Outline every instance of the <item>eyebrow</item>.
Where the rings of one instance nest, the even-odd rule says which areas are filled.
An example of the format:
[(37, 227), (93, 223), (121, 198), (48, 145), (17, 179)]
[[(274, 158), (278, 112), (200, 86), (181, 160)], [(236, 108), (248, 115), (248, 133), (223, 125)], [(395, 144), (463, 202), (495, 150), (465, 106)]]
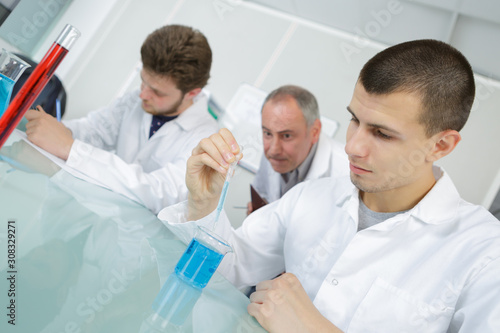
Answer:
[[(377, 128), (382, 129), (395, 134), (397, 135), (401, 135), (401, 133), (395, 130), (384, 125), (371, 123), (369, 123), (366, 125), (373, 128)], [(350, 108), (348, 105), (346, 108), (349, 113), (356, 119), (358, 119), (354, 113)]]
[[(285, 130), (277, 132), (279, 134), (292, 133), (295, 131), (291, 130), (287, 129), (288, 130)], [(270, 132), (272, 131), (270, 130), (264, 126), (262, 126), (262, 129)]]
[(149, 83), (145, 81), (143, 77), (142, 72), (140, 74), (141, 81), (145, 84), (152, 90), (153, 90), (156, 95), (165, 94), (165, 93), (160, 91), (154, 87), (149, 84)]

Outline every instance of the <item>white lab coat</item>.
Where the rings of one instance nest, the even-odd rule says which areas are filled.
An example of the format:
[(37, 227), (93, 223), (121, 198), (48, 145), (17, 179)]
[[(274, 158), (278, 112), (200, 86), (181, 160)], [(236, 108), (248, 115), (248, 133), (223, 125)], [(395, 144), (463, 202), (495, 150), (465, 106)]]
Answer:
[[(238, 230), (234, 231), (225, 215), (221, 216), (216, 231), (233, 246), (234, 254), (227, 254), (219, 268), (220, 272), (238, 287), (254, 285), (260, 281), (272, 278), (284, 270), (296, 274), (315, 305), (324, 316), (345, 332), (500, 332), (500, 222), (482, 207), (470, 204), (461, 199), (449, 176), (438, 168), (434, 168), (437, 182), (430, 192), (412, 209), (357, 233), (359, 194), (348, 178), (325, 178), (299, 184), (284, 195), (282, 199), (264, 207), (249, 216)], [(164, 209), (158, 216), (169, 228), (185, 240), (189, 239), (196, 223), (211, 226), (213, 213), (199, 221), (185, 223), (186, 202)]]
[[(347, 156), (344, 149), (344, 145), (321, 133), (319, 138), (318, 145), (316, 152), (309, 170), (304, 181), (327, 177), (332, 177), (345, 176), (349, 174), (349, 164)], [(259, 169), (252, 183), (253, 186), (261, 197), (265, 198), (269, 203), (279, 199), (281, 194), (280, 187), (280, 183), (281, 175), (273, 169), (268, 159), (264, 156), (262, 156)]]
[(95, 180), (99, 184), (124, 195), (142, 204), (156, 213), (164, 207), (187, 199), (187, 189), (185, 183), (186, 164), (193, 148), (204, 138), (218, 131), (218, 125), (208, 112), (206, 96), (200, 96), (195, 103), (175, 119), (165, 124), (149, 139), (149, 133), (152, 116), (142, 109), (138, 91), (134, 91), (119, 99), (110, 106), (90, 113), (85, 118), (64, 122), (72, 130), (75, 141), (65, 164)]

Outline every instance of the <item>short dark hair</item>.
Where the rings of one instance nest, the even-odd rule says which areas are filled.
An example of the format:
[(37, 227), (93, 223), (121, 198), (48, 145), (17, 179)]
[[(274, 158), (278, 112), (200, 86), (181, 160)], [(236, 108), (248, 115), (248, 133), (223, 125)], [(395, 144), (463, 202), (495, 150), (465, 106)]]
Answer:
[(210, 76), (210, 71), (212, 60), (212, 54), (211, 49), (205, 36), (200, 32), (190, 27), (179, 25), (167, 25), (156, 30), (149, 35), (144, 42), (141, 48), (141, 56), (144, 69), (151, 71), (158, 75), (172, 79), (175, 83), (178, 89), (185, 93), (197, 88), (203, 88), (207, 83)]
[(317, 101), (315, 97), (312, 93), (305, 89), (301, 87), (293, 85), (284, 85), (272, 91), (265, 99), (264, 104), (270, 101), (279, 101), (279, 100), (287, 97), (291, 97), (294, 99), (301, 110), (304, 117), (306, 121), (307, 126), (311, 126), (315, 120), (320, 118), (320, 115)]
[(420, 123), (424, 125), (427, 137), (441, 131), (450, 129), (460, 131), (467, 121), (475, 95), (475, 86), (473, 72), (467, 59), (455, 48), (443, 42), (435, 40), (417, 40), (403, 43), (390, 47), (378, 53), (365, 64), (359, 76), (359, 81), (367, 92), (371, 94), (388, 94), (398, 92), (413, 93), (421, 99), (422, 111), (419, 117)]

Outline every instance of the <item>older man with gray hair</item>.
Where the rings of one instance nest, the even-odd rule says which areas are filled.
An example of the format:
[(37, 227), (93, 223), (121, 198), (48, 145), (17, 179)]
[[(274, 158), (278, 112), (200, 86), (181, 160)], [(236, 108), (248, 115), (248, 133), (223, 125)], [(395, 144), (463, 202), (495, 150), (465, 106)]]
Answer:
[[(317, 101), (313, 94), (304, 88), (292, 85), (285, 85), (274, 90), (266, 97), (262, 109), (262, 127), (264, 156), (252, 185), (255, 190), (265, 202), (271, 202), (280, 198), (293, 186), (303, 181), (325, 177), (344, 175), (349, 173), (348, 161), (342, 144), (321, 133), (321, 126), (320, 115)], [(247, 212), (250, 213), (259, 207), (255, 204), (249, 203)]]

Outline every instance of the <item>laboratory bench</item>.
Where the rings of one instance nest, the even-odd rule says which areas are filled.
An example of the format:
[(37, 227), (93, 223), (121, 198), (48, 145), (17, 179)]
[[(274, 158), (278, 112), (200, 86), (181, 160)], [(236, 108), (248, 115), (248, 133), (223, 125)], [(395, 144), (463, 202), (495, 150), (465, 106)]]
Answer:
[[(75, 176), (28, 144), (15, 131), (1, 150), (0, 173), (0, 272), (1, 317), (0, 332), (45, 332), (49, 333), (76, 332), (139, 332), (141, 326), (151, 313), (151, 303), (186, 248), (163, 224), (154, 214), (141, 205), (107, 189)], [(250, 300), (216, 272), (210, 281), (179, 332), (265, 332), (246, 309)]]

